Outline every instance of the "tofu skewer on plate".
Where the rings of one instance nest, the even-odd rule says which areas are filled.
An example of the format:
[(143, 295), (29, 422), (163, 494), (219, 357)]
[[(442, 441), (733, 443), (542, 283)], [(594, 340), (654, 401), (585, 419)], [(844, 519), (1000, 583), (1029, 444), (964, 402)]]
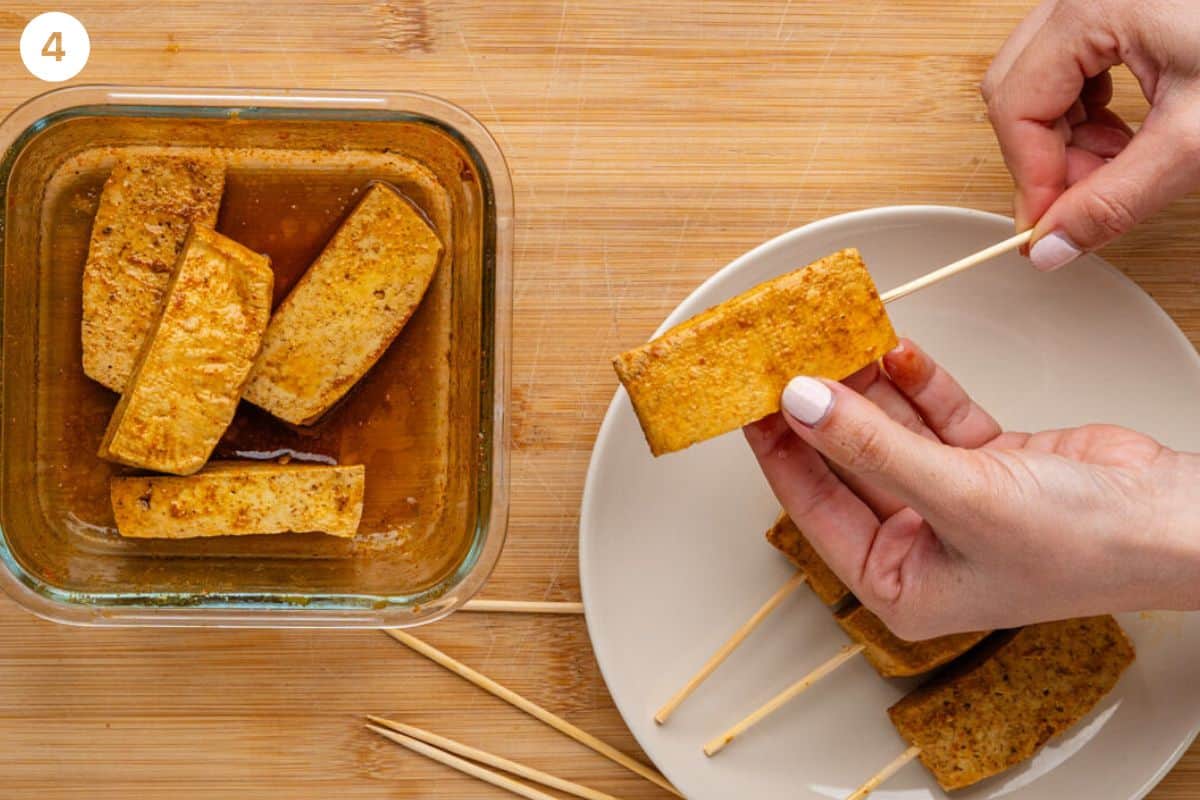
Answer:
[(918, 758), (946, 791), (964, 788), (1010, 768), (1033, 756), (1047, 741), (1069, 729), (1093, 709), (1116, 685), (1121, 675), (1135, 659), (1134, 648), (1114, 618), (1108, 615), (1039, 624), (996, 634), (972, 654), (897, 702), (888, 710), (889, 718), (909, 747), (850, 796), (851, 800), (860, 800), (910, 761)]
[[(843, 606), (834, 613), (835, 619), (854, 641), (757, 711), (748, 725), (743, 721), (733, 738), (761, 720), (854, 656), (864, 652), (870, 663), (885, 677), (905, 677), (924, 673), (953, 659), (984, 637), (986, 633), (960, 634), (922, 642), (909, 642), (895, 637), (877, 617), (855, 601), (848, 588), (827, 565), (786, 514), (782, 514), (766, 534), (766, 539), (797, 567), (797, 573), (756, 612), (654, 716), (657, 724), (664, 724), (674, 712), (759, 624), (800, 585), (806, 584), (823, 603), (830, 607)], [(711, 755), (723, 748), (729, 741), (720, 736), (707, 745)]]
[(883, 678), (911, 677), (927, 673), (950, 662), (972, 648), (988, 635), (987, 631), (955, 634), (914, 642), (904, 640), (894, 635), (878, 617), (855, 600), (847, 588), (827, 566), (791, 520), (783, 513), (766, 536), (810, 577), (808, 583), (826, 604), (843, 603), (834, 613), (834, 619), (853, 641), (824, 662), (704, 746), (705, 755), (713, 756), (737, 738), (794, 699), (857, 655), (862, 654)]

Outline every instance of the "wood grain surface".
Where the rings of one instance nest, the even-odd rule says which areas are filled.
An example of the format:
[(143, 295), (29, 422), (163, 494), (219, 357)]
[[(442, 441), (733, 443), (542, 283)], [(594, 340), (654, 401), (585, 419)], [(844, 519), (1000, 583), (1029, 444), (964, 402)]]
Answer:
[[(996, 48), (1031, 4), (1012, 0), (895, 0), (772, 2), (432, 0), (428, 2), (213, 0), (179, 3), (76, 0), (54, 6), (8, 1), (0, 12), (0, 112), (49, 87), (26, 74), (16, 50), (25, 21), (50, 7), (75, 13), (91, 31), (92, 59), (76, 82), (418, 90), (447, 98), (476, 114), (493, 132), (510, 161), (517, 202), (511, 528), (507, 549), (484, 595), (493, 598), (578, 599), (577, 516), (589, 449), (616, 384), (607, 357), (640, 341), (701, 280), (752, 245), (811, 220), (852, 209), (893, 203), (942, 203), (1008, 212), (1010, 186), (975, 88)], [(73, 629), (34, 619), (4, 597), (0, 607), (0, 796), (54, 798), (473, 798), (506, 796), (364, 732), (361, 716), (370, 712), (410, 722), (627, 798), (666, 797), (646, 783), (416, 656), (378, 632)], [(637, 752), (598, 675), (582, 619), (463, 614), (422, 632), (435, 645), (629, 752)], [(1177, 204), (1106, 252), (1110, 259), (1149, 291), (1200, 344), (1200, 199)], [(1200, 750), (1194, 749), (1152, 796), (1160, 800), (1200, 799)], [(1117, 109), (1140, 121), (1145, 107), (1131, 79), (1119, 78)]]

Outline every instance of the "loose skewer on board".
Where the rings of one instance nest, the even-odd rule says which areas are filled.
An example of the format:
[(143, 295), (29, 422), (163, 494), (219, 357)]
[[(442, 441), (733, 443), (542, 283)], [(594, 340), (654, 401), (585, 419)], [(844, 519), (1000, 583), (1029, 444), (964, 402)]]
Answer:
[[(473, 761), (586, 800), (618, 800), (613, 796), (555, 776), (532, 767), (507, 759), (420, 728), (373, 715), (366, 715), (369, 721), (368, 728), (400, 744), (408, 746), (398, 737), (408, 737), (445, 752)], [(390, 736), (379, 728), (387, 729), (400, 736)]]
[(696, 674), (668, 701), (659, 709), (654, 718), (659, 725), (664, 724), (673, 713), (760, 624), (789, 596), (798, 588), (807, 581), (807, 576), (802, 572), (797, 572), (778, 590), (710, 657)]
[(584, 611), (583, 604), (579, 602), (504, 600), (479, 599), (471, 599), (460, 610), (472, 612), (518, 613), (535, 614), (583, 615)]
[(557, 800), (554, 796), (519, 782), (505, 775), (485, 768), (465, 759), (416, 739), (375, 724), (366, 724), (367, 729), (402, 746), (477, 779), (503, 789), (528, 800)]
[(684, 797), (661, 774), (542, 707), (507, 688), (418, 638), (400, 629), (384, 628), (384, 633), (423, 656), (580, 743), (678, 797)]

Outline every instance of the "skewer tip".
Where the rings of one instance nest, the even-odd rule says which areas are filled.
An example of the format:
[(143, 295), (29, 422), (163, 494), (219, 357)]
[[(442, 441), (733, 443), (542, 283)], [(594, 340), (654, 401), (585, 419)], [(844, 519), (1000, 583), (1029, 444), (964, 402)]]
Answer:
[(706, 756), (711, 758), (722, 750), (733, 740), (734, 736), (728, 734), (724, 734), (704, 744), (703, 750)]

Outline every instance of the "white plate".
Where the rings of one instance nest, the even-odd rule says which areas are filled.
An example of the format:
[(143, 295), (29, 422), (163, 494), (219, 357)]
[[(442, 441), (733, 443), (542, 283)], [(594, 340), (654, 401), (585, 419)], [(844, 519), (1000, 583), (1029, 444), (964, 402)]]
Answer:
[[(778, 508), (738, 432), (653, 460), (622, 389), (608, 410), (590, 464), (581, 512), (580, 568), (588, 626), (598, 660), (617, 706), (645, 751), (689, 799), (842, 797), (905, 748), (883, 711), (906, 687), (880, 679), (863, 659), (854, 660), (712, 759), (703, 756), (700, 745), (829, 656), (846, 641), (824, 607), (808, 591), (797, 592), (660, 728), (651, 716), (737, 626), (787, 578), (792, 568), (762, 539)], [(1136, 286), (1096, 256), (1052, 275), (1038, 274), (1014, 253), (890, 306), (897, 330), (921, 343), (1009, 428), (1032, 429), (1105, 421), (1140, 429), (1179, 449), (1200, 450), (1196, 405), (1200, 392), (1200, 357), (1164, 312)], [(1138, 659), (1111, 696), (1082, 724), (1047, 747), (1031, 762), (955, 795), (959, 798), (1137, 798), (1148, 792), (1185, 750), (1200, 723), (1200, 687), (1194, 659), (1200, 650), (1200, 616), (1156, 613), (1124, 616), (1121, 621), (1137, 645)], [(893, 207), (847, 214), (791, 231), (749, 252), (705, 282), (669, 316), (664, 329), (751, 286), (845, 246), (857, 246), (883, 290), (1007, 237), (1013, 223), (1000, 216), (944, 207)], [(874, 796), (883, 799), (942, 797), (932, 778), (917, 764), (908, 765)]]

